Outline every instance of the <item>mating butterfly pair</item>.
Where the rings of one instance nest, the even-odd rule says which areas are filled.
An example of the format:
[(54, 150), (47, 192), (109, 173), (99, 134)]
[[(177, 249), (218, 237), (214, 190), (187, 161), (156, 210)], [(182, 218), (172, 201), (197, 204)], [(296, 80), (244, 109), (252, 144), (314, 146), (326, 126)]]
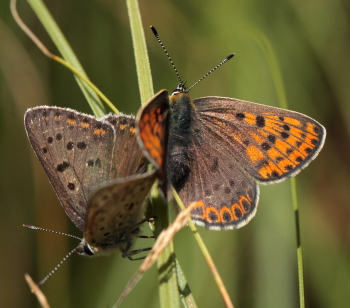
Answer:
[[(199, 201), (190, 214), (194, 222), (211, 230), (235, 229), (245, 226), (256, 213), (259, 194), (258, 184), (269, 184), (278, 183), (300, 172), (318, 155), (324, 143), (326, 132), (323, 126), (308, 116), (295, 112), (226, 97), (206, 97), (192, 100), (176, 70), (180, 83), (169, 97), (168, 91), (163, 90), (156, 94), (137, 114), (136, 123), (134, 117), (110, 115), (100, 120), (73, 110), (55, 107), (39, 107), (27, 110), (25, 117), (25, 124), (29, 140), (47, 175), (64, 209), (69, 217), (84, 234), (84, 238), (75, 251), (88, 256), (118, 248), (129, 258), (139, 251), (130, 251), (134, 239), (139, 233), (139, 225), (144, 212), (144, 201), (157, 175), (160, 180), (160, 186), (165, 196), (169, 193), (171, 184), (176, 189), (185, 205)], [(157, 172), (144, 173), (146, 162), (143, 154), (155, 167)], [(234, 56), (230, 55), (214, 69), (220, 66)], [(137, 146), (136, 134), (141, 147)], [(151, 28), (159, 41), (156, 31)]]

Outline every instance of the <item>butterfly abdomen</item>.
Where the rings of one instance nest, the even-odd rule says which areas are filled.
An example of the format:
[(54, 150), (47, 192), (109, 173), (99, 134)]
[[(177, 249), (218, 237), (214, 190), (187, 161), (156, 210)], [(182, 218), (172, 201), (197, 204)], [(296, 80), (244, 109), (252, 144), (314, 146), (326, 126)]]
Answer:
[(169, 127), (171, 128), (169, 132), (167, 160), (167, 171), (169, 180), (177, 190), (180, 190), (186, 181), (190, 172), (190, 168), (192, 137), (191, 129), (192, 127), (191, 122), (193, 110), (191, 103), (190, 96), (186, 93), (180, 92), (170, 97), (171, 110), (169, 120)]

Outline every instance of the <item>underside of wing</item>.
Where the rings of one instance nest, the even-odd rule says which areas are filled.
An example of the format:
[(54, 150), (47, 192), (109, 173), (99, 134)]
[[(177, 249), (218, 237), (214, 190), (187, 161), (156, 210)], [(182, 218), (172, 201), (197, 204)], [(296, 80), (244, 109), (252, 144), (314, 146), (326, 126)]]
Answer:
[(93, 195), (89, 203), (85, 228), (84, 235), (85, 240), (91, 245), (96, 252), (108, 251), (119, 247), (122, 251), (130, 249), (134, 238), (139, 234), (139, 224), (142, 219), (145, 209), (145, 200), (156, 178), (155, 169), (146, 173), (132, 176), (122, 179), (118, 179), (98, 189)]
[(112, 124), (115, 129), (116, 134), (114, 150), (113, 151), (113, 159), (111, 175), (111, 179), (122, 178), (139, 173), (145, 172), (148, 163), (143, 153), (138, 144), (136, 136), (135, 119), (133, 116), (123, 114), (119, 115), (110, 114), (103, 118), (103, 119)]
[(29, 140), (53, 187), (66, 213), (80, 230), (84, 229), (87, 202), (94, 188), (109, 179), (112, 167), (111, 161), (115, 140), (115, 130), (108, 122), (97, 120), (95, 117), (80, 113), (70, 109), (43, 106), (30, 109), (25, 113), (25, 125)]

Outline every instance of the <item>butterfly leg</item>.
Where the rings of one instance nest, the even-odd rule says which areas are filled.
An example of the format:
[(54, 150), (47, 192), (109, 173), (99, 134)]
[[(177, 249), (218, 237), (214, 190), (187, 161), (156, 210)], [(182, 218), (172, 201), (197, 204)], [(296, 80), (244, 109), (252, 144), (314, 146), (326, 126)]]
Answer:
[(132, 258), (132, 256), (144, 251), (148, 251), (152, 249), (151, 247), (135, 250), (129, 251), (129, 250), (131, 247), (131, 242), (129, 242), (125, 248), (125, 249), (122, 250), (122, 256), (123, 258), (127, 257), (130, 260), (138, 260), (145, 259), (146, 256), (141, 257), (137, 258)]
[(154, 222), (156, 218), (156, 216), (150, 216), (152, 217), (145, 218), (138, 223), (138, 225), (141, 225), (146, 222)]
[[(138, 227), (140, 225), (141, 225), (145, 222), (154, 222), (156, 217), (157, 216), (151, 216), (151, 217), (143, 219), (143, 220), (138, 223)], [(137, 238), (154, 238), (154, 236), (140, 236)], [(137, 227), (138, 228), (134, 230), (133, 233), (139, 230), (139, 228)]]
[(138, 254), (142, 252), (151, 250), (153, 248), (149, 247), (147, 248), (146, 248), (135, 250), (130, 251), (125, 254), (125, 256), (123, 253), (123, 257), (127, 257), (128, 259), (133, 261), (145, 259), (147, 257), (145, 256), (137, 258), (133, 258), (132, 256)]
[[(133, 258), (132, 256), (144, 251), (148, 251), (152, 249), (151, 247), (135, 250), (129, 251), (129, 250), (131, 247), (131, 242), (128, 242), (125, 248), (125, 249), (122, 250), (122, 256), (123, 258), (127, 257), (130, 260), (134, 260), (132, 261), (138, 260), (145, 259), (146, 256), (141, 257), (137, 258)], [(139, 232), (139, 226), (143, 224), (145, 222), (152, 222), (154, 221), (156, 217), (154, 216), (143, 219), (139, 222), (135, 228), (131, 233), (136, 234)], [(138, 236), (138, 238), (154, 238), (154, 236)]]

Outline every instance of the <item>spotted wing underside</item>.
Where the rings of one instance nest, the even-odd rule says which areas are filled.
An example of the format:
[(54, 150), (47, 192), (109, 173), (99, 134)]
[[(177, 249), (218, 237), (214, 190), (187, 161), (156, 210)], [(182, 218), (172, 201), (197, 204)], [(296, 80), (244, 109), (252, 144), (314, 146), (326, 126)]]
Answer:
[(155, 169), (146, 173), (115, 180), (108, 184), (98, 189), (93, 195), (88, 205), (86, 224), (84, 234), (84, 238), (92, 247), (98, 251), (107, 251), (119, 247), (124, 253), (131, 248), (134, 238), (138, 235), (139, 229), (139, 224), (142, 219), (145, 209), (146, 204), (145, 200), (156, 178)]
[[(115, 179), (119, 174), (136, 173), (138, 168), (136, 163), (134, 168), (124, 169), (125, 163), (120, 164), (116, 155), (119, 134), (112, 124), (104, 119), (97, 119), (92, 116), (80, 113), (68, 108), (42, 106), (27, 110), (25, 117), (25, 126), (29, 140), (55, 191), (67, 215), (80, 230), (84, 230), (87, 203), (93, 191), (104, 182)], [(127, 155), (128, 159), (132, 161), (134, 159), (132, 155)], [(128, 117), (127, 121), (134, 122), (134, 118)], [(127, 138), (134, 138), (136, 143), (135, 132), (132, 137), (128, 136)], [(139, 149), (139, 156), (143, 156)]]

